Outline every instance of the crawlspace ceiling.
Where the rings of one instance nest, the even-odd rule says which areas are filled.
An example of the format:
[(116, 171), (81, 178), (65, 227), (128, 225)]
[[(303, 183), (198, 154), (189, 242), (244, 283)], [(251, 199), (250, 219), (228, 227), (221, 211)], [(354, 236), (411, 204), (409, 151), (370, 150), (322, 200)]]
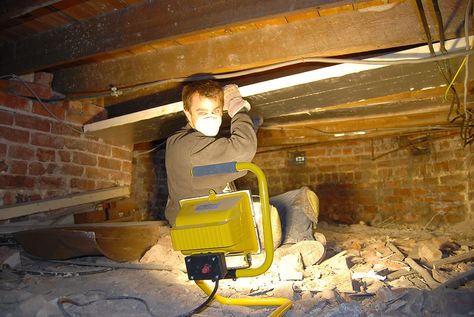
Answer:
[[(430, 133), (459, 128), (463, 114), (458, 110), (471, 109), (473, 102), (474, 62), (468, 63), (471, 76), (465, 79), (465, 68), (460, 69), (464, 56), (452, 55), (466, 50), (465, 33), (473, 35), (472, 12), (466, 26), (465, 21), (468, 0), (354, 0), (350, 1), (304, 0), (149, 1), (113, 0), (80, 1), (76, 0), (5, 0), (0, 2), (0, 76), (45, 71), (54, 74), (53, 87), (58, 94), (70, 99), (85, 99), (106, 108), (110, 119), (86, 125), (84, 131), (120, 143), (134, 144), (163, 139), (184, 122), (179, 99), (183, 79), (214, 76), (223, 84), (233, 82), (239, 85), (243, 94), (264, 118), (264, 124), (259, 131), (259, 146), (265, 147), (302, 144), (343, 139), (395, 135), (424, 131)], [(431, 55), (447, 55), (452, 58), (436, 62), (412, 63), (392, 63), (401, 58), (420, 59)], [(341, 59), (366, 60), (370, 58), (390, 60), (387, 64), (340, 64)], [(316, 58), (338, 58), (333, 63)], [(435, 43), (430, 53), (429, 42)]]

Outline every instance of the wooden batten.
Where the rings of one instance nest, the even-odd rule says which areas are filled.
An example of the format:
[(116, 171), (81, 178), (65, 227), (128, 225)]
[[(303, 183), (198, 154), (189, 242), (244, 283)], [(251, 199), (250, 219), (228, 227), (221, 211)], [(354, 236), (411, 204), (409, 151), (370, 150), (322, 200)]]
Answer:
[(47, 199), (38, 201), (16, 204), (12, 206), (0, 207), (0, 220), (4, 220), (44, 212), (87, 204), (125, 197), (130, 195), (130, 188), (126, 185), (121, 187), (116, 187), (67, 195), (63, 197), (52, 199)]

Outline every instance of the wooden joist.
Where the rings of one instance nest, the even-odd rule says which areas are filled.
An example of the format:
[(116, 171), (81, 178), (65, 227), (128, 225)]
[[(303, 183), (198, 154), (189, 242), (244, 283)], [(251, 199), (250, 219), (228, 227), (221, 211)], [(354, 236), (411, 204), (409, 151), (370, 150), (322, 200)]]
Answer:
[(47, 199), (38, 201), (16, 204), (11, 206), (0, 207), (0, 220), (4, 220), (48, 211), (66, 208), (86, 204), (125, 197), (130, 195), (130, 188), (126, 185), (121, 187), (116, 187), (67, 195), (63, 197), (52, 199)]
[[(186, 77), (196, 74), (229, 72), (312, 56), (337, 56), (424, 43), (426, 39), (413, 7), (406, 1), (388, 7), (383, 11), (346, 11), (340, 14), (325, 16), (320, 16), (310, 19), (234, 33), (230, 32), (223, 35), (208, 38), (204, 41), (195, 41), (181, 45), (174, 45), (146, 53), (98, 63), (83, 64), (55, 71), (55, 89), (65, 94), (83, 93), (109, 90), (111, 86), (122, 87), (172, 78)], [(448, 1), (439, 3), (444, 15), (452, 17), (445, 30), (447, 39), (456, 37), (458, 29), (462, 27), (464, 8)], [(228, 15), (240, 16), (242, 20), (254, 16), (240, 11), (245, 5), (240, 6), (229, 4), (229, 8), (236, 9)], [(271, 2), (271, 7), (278, 7), (277, 2)], [(436, 24), (429, 19), (431, 27), (435, 28)], [(225, 12), (218, 14), (230, 18)]]
[[(348, 119), (348, 113), (356, 109), (371, 108), (386, 111), (380, 106), (393, 104), (400, 107), (400, 112), (405, 111), (402, 107), (420, 106), (421, 111), (426, 111), (430, 108), (446, 107), (437, 100), (427, 100), (433, 97), (437, 98), (443, 94), (442, 79), (433, 63), (416, 66), (408, 65), (397, 66), (377, 65), (343, 64), (282, 77), (240, 87), (241, 94), (250, 100), (253, 107), (263, 114), (265, 119), (264, 125), (295, 121), (322, 120), (327, 116), (338, 114), (339, 119), (343, 118)], [(123, 144), (140, 143), (165, 138), (186, 121), (181, 113), (182, 103), (177, 102), (90, 124), (84, 126), (84, 132), (106, 139), (112, 139)], [(429, 56), (428, 48), (425, 46), (381, 56), (377, 59), (421, 58)], [(463, 49), (464, 39), (447, 41), (447, 48), (450, 50)], [(419, 99), (427, 99), (426, 105), (420, 104)], [(393, 116), (398, 112), (392, 106)], [(388, 92), (392, 95), (383, 98)], [(367, 119), (371, 116), (367, 113)]]
[(0, 2), (0, 23), (4, 22), (9, 20), (29, 13), (33, 11), (61, 1), (62, 0), (38, 0), (34, 1), (28, 0), (4, 0)]
[(166, 39), (171, 39), (188, 34), (194, 34), (228, 25), (261, 19), (276, 15), (281, 15), (329, 4), (333, 5), (335, 1), (327, 0), (284, 0), (262, 1), (245, 0), (213, 1), (201, 0), (190, 3), (185, 1), (165, 1), (151, 0), (103, 15), (74, 23), (63, 28), (35, 35), (8, 45), (0, 54), (0, 63), (1, 75), (12, 73), (22, 73), (83, 59), (105, 53), (111, 53)]

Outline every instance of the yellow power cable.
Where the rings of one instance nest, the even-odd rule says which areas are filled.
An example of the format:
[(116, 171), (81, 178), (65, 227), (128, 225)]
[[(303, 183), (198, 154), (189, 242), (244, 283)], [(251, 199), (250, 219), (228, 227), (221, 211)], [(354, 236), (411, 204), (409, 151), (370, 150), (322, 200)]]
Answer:
[[(455, 74), (452, 80), (448, 86), (445, 92), (444, 96), (444, 100), (448, 101), (447, 100), (447, 97), (449, 90), (454, 83), (454, 82), (459, 74), (462, 68), (464, 67), (467, 57), (464, 57), (462, 62)], [(474, 48), (474, 38), (473, 38), (471, 46), (471, 49)]]
[[(279, 317), (284, 315), (292, 306), (292, 301), (286, 298), (230, 298), (221, 296), (217, 294), (214, 297), (219, 303), (227, 305), (252, 306), (278, 306), (277, 309), (272, 312), (268, 317)], [(208, 285), (202, 280), (196, 280), (195, 283), (209, 296), (212, 292)]]
[(447, 101), (447, 96), (450, 89), (457, 77), (464, 65), (466, 61), (466, 57), (465, 56), (461, 64), (455, 74), (452, 80), (448, 86), (445, 92), (444, 96), (444, 100)]

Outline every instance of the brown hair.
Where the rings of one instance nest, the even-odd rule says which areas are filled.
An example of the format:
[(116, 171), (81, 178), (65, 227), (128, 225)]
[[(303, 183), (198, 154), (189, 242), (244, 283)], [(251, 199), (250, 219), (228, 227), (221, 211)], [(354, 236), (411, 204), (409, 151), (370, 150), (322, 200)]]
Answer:
[(210, 80), (203, 80), (199, 81), (193, 82), (187, 85), (183, 88), (182, 93), (183, 106), (186, 111), (190, 111), (191, 105), (191, 101), (194, 94), (196, 93), (201, 96), (206, 97), (210, 99), (216, 99), (221, 107), (223, 107), (224, 99), (223, 89), (221, 87), (217, 82)]

